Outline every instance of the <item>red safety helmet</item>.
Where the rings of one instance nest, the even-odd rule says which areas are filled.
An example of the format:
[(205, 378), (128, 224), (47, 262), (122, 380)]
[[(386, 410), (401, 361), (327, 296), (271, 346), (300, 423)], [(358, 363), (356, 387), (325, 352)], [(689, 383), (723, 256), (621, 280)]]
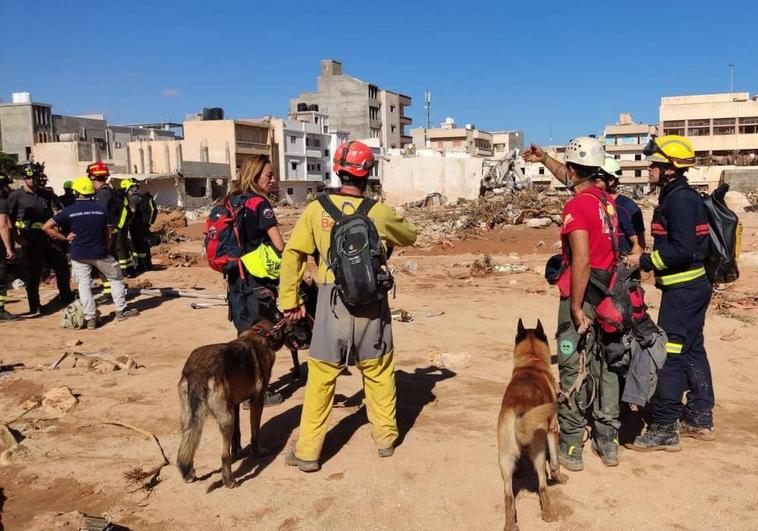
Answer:
[(100, 161), (89, 164), (87, 168), (87, 173), (90, 178), (96, 180), (102, 180), (110, 176), (109, 167)]
[(340, 144), (335, 153), (333, 170), (337, 173), (346, 172), (353, 176), (362, 178), (367, 176), (370, 170), (374, 165), (375, 161), (374, 156), (370, 148), (361, 142), (355, 141), (351, 141)]

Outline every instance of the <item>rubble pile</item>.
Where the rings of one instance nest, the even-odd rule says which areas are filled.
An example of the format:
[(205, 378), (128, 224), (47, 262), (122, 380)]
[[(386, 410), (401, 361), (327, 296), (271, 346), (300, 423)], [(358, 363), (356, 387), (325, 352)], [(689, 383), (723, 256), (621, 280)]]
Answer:
[(184, 211), (179, 208), (160, 212), (155, 222), (151, 228), (151, 232), (157, 236), (161, 243), (174, 243), (187, 240), (184, 237), (178, 234), (177, 229), (187, 227), (188, 223)]
[(515, 192), (482, 197), (476, 200), (460, 200), (454, 204), (447, 203), (443, 196), (432, 194), (423, 200), (405, 205), (403, 212), (416, 226), (419, 231), (417, 246), (423, 247), (435, 243), (443, 245), (452, 245), (450, 241), (474, 236), (478, 232), (484, 232), (508, 225), (519, 225), (525, 223), (534, 228), (544, 228), (554, 223), (560, 225), (563, 206), (570, 196), (570, 193), (552, 190), (539, 191), (533, 190), (522, 190)]

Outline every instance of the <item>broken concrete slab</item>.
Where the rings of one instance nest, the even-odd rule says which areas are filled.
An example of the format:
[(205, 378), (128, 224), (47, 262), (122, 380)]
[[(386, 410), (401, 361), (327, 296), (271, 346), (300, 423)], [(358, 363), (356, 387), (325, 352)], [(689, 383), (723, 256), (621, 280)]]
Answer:
[(75, 407), (79, 400), (74, 396), (69, 387), (65, 386), (61, 386), (52, 389), (43, 395), (41, 405), (44, 410), (50, 414), (62, 414), (66, 413)]
[(31, 458), (31, 453), (26, 445), (20, 444), (16, 444), (0, 453), (0, 466), (8, 466), (26, 462)]
[(553, 224), (553, 220), (550, 218), (533, 218), (526, 221), (526, 226), (530, 228), (546, 228)]

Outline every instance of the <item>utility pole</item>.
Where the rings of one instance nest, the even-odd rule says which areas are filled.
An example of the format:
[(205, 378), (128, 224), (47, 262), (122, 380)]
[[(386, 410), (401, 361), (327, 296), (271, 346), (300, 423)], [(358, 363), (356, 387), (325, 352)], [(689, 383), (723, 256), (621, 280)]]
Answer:
[(734, 77), (735, 65), (731, 63), (727, 66), (730, 68), (730, 92), (731, 94), (734, 90)]
[(425, 146), (423, 147), (428, 147), (428, 141), (429, 143), (428, 134), (428, 130), (430, 127), (430, 122), (431, 110), (430, 112), (431, 104), (431, 92), (428, 88), (424, 94), (424, 108), (426, 111), (426, 125), (424, 133), (425, 137)]

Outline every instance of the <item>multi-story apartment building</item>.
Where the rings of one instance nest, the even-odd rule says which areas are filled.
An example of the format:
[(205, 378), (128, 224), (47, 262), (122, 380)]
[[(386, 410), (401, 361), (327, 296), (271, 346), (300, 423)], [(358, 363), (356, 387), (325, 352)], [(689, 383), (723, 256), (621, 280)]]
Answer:
[(352, 138), (377, 138), (385, 149), (399, 148), (411, 142), (411, 138), (405, 134), (405, 127), (412, 123), (410, 118), (405, 115), (405, 108), (411, 105), (411, 98), (405, 95), (380, 88), (376, 85), (345, 74), (340, 62), (330, 59), (321, 61), (321, 74), (317, 80), (317, 91), (304, 93), (290, 100), (290, 112), (317, 111), (329, 116), (329, 126), (335, 130), (349, 131)]
[(427, 148), (455, 152), (465, 152), (473, 156), (482, 156), (489, 157), (493, 156), (493, 135), (488, 132), (476, 129), (473, 125), (467, 124), (463, 127), (457, 127), (453, 118), (449, 117), (437, 128), (416, 128), (411, 130), (411, 138), (417, 149)]
[(618, 160), (622, 171), (621, 184), (641, 184), (647, 182), (647, 175), (645, 171), (648, 165), (642, 152), (651, 135), (656, 133), (657, 128), (654, 124), (634, 123), (631, 113), (621, 113), (616, 124), (606, 125), (604, 131), (604, 141), (606, 153), (612, 156)]
[(491, 131), (493, 152), (495, 156), (503, 156), (513, 149), (517, 149), (522, 152), (524, 148), (524, 135), (523, 131), (517, 131)]
[(662, 97), (660, 104), (660, 121), (662, 134), (674, 134), (685, 135), (692, 141), (700, 164), (716, 163), (721, 164), (753, 165), (758, 164), (758, 95), (751, 96), (748, 92), (684, 96)]
[(13, 93), (11, 103), (0, 103), (0, 150), (14, 158), (20, 163), (32, 161), (32, 149), (34, 144), (55, 141), (51, 105), (32, 101), (30, 93), (26, 92)]

